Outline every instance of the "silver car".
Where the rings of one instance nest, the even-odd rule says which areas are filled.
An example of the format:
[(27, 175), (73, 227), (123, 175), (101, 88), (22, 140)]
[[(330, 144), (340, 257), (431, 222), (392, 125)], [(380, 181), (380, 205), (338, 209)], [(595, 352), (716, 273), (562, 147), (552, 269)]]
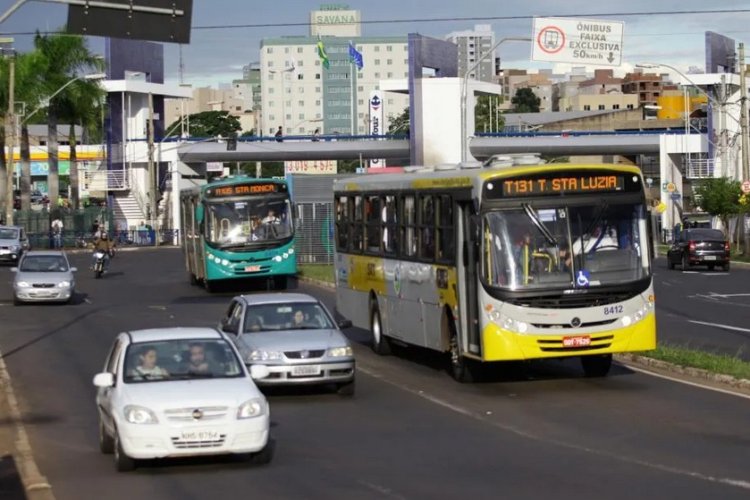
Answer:
[(312, 296), (298, 293), (276, 293), (270, 294), (246, 295), (235, 297), (218, 327), (234, 340), (246, 364), (265, 364), (271, 373), (268, 377), (258, 381), (260, 385), (335, 384), (340, 395), (353, 395), (355, 387), (355, 361), (350, 343), (340, 330), (351, 326), (350, 320), (343, 320), (337, 324), (330, 313), (322, 303)]
[(17, 267), (10, 268), (16, 274), (13, 285), (14, 291), (14, 304), (25, 302), (71, 302), (75, 295), (75, 285), (74, 272), (78, 269), (70, 266), (66, 254), (60, 251), (31, 251), (24, 254)]
[(4, 262), (17, 263), (25, 251), (29, 250), (29, 242), (25, 232), (24, 228), (16, 226), (0, 226), (0, 262)]

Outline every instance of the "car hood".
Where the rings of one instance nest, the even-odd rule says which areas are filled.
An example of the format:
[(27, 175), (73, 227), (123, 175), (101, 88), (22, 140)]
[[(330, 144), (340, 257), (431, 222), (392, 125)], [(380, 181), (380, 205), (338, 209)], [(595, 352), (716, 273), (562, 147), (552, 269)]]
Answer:
[(0, 247), (20, 246), (19, 240), (15, 239), (0, 239)]
[(182, 381), (162, 381), (122, 384), (122, 405), (133, 404), (143, 406), (158, 412), (170, 409), (196, 407), (220, 406), (237, 407), (249, 399), (263, 397), (251, 379), (245, 377), (226, 379), (201, 379)]
[(348, 339), (337, 329), (322, 329), (320, 330), (294, 330), (248, 333), (243, 334), (240, 338), (241, 346), (251, 350), (260, 349), (278, 351), (309, 350), (316, 350), (349, 345)]
[(74, 277), (72, 271), (58, 272), (26, 272), (18, 271), (16, 275), (15, 282), (24, 281), (31, 284), (38, 283), (58, 283), (62, 281), (73, 281)]

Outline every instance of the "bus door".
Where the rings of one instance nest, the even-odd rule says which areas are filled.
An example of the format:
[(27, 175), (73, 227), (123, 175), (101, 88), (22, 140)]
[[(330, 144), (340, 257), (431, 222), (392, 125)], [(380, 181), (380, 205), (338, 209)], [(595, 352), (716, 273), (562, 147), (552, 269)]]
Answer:
[(480, 322), (478, 300), (478, 289), (479, 285), (477, 255), (478, 233), (477, 224), (472, 222), (472, 216), (475, 215), (473, 206), (471, 202), (462, 202), (457, 205), (459, 210), (458, 225), (458, 236), (457, 240), (460, 244), (458, 248), (459, 252), (458, 266), (459, 301), (460, 319), (457, 328), (463, 335), (459, 334), (462, 351), (481, 356), (481, 344), (479, 328)]

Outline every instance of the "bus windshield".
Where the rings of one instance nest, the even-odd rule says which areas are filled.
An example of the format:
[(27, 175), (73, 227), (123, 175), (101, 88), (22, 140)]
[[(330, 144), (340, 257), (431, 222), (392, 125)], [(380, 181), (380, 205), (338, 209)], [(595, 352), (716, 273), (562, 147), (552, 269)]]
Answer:
[(650, 271), (646, 210), (642, 204), (609, 204), (603, 200), (597, 205), (577, 205), (537, 208), (526, 202), (516, 209), (491, 211), (484, 215), (482, 237), (482, 276), (489, 286), (511, 290), (584, 288), (628, 283), (649, 277)]
[(223, 248), (234, 247), (250, 246), (287, 239), (293, 235), (293, 228), (289, 200), (285, 197), (255, 197), (236, 200), (208, 200), (206, 204), (206, 241)]

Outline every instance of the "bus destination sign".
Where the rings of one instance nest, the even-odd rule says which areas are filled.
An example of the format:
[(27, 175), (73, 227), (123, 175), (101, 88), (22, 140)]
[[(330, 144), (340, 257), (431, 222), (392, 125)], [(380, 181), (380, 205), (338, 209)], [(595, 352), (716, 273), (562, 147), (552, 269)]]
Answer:
[(241, 184), (225, 185), (221, 186), (209, 187), (206, 192), (207, 197), (219, 198), (241, 196), (253, 195), (270, 194), (282, 192), (286, 192), (286, 187), (284, 184), (272, 183), (243, 183)]
[(620, 173), (606, 172), (567, 172), (563, 174), (541, 174), (501, 179), (495, 179), (485, 184), (485, 195), (490, 198), (511, 197), (523, 197), (578, 194), (632, 192), (636, 192), (640, 190), (637, 176)]

